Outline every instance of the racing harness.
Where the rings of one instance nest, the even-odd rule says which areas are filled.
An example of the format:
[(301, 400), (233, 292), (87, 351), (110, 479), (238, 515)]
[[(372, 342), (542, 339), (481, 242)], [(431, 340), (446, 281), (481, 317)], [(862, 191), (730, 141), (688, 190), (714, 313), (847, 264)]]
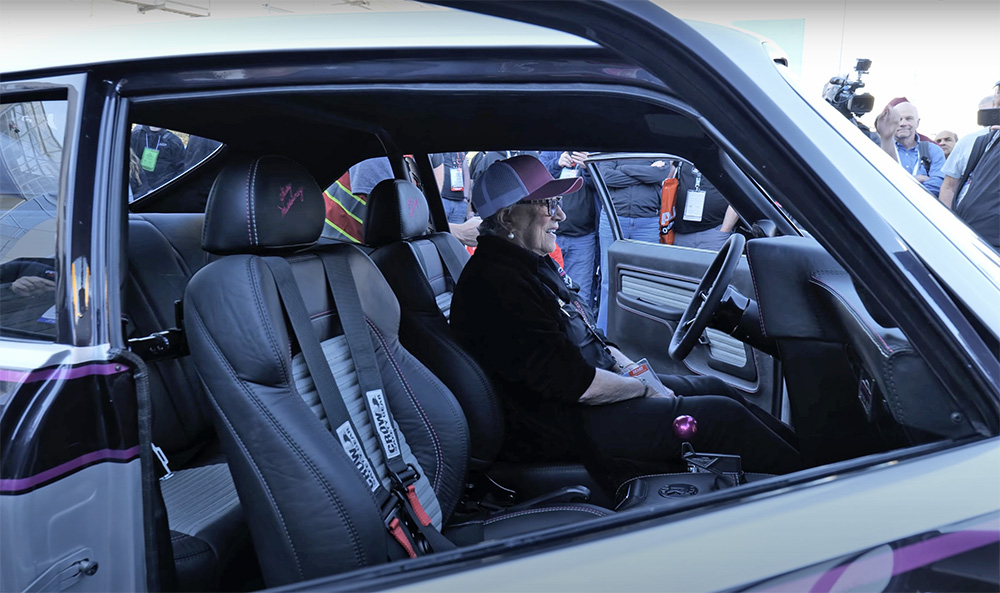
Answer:
[(412, 558), (431, 552), (452, 549), (457, 547), (438, 531), (417, 495), (416, 484), (420, 477), (419, 468), (404, 460), (401, 439), (384, 394), (373, 343), (355, 286), (349, 259), (331, 254), (319, 254), (357, 374), (366, 411), (375, 433), (389, 477), (386, 484), (382, 483), (364, 447), (315, 331), (288, 261), (280, 257), (263, 257), (263, 261), (273, 275), (280, 299), (330, 424), (330, 428), (368, 486), (379, 509), (388, 535), (398, 546), (389, 545), (389, 559)]

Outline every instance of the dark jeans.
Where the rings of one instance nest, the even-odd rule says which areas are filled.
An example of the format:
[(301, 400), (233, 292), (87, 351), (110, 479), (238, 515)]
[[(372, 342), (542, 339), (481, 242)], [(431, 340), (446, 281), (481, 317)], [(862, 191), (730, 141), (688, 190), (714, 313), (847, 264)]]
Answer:
[(597, 478), (613, 494), (617, 484), (636, 475), (684, 470), (680, 459), (681, 443), (674, 434), (672, 424), (677, 415), (688, 414), (698, 421), (698, 430), (690, 442), (698, 452), (741, 455), (743, 470), (751, 472), (782, 474), (802, 469), (801, 457), (794, 445), (795, 437), (791, 430), (779, 421), (750, 403), (720, 380), (708, 377), (662, 375), (661, 381), (680, 395), (675, 398), (643, 398), (599, 406), (582, 406), (578, 407), (581, 435), (590, 449), (586, 452), (589, 467), (604, 478)]

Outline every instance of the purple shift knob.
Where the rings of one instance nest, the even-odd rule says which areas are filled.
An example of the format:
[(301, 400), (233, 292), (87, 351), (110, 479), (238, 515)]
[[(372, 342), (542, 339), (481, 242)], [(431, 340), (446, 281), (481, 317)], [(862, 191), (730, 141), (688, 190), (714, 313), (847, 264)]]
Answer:
[(673, 420), (673, 428), (675, 436), (680, 440), (684, 441), (688, 441), (693, 438), (697, 431), (697, 421), (691, 415), (680, 415)]

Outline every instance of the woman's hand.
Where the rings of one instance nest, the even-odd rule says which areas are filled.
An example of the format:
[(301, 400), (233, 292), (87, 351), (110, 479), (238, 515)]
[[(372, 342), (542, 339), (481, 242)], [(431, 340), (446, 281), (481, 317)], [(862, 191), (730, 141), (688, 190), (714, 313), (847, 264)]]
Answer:
[(596, 369), (595, 376), (587, 390), (578, 399), (579, 403), (587, 405), (601, 405), (643, 397), (653, 391), (639, 380), (617, 374), (601, 369)]

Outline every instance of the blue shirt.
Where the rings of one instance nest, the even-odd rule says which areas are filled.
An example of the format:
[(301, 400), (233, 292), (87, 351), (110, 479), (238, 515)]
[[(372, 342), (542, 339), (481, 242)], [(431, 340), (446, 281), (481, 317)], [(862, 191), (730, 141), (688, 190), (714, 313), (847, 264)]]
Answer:
[(930, 171), (920, 162), (919, 151), (919, 139), (912, 149), (908, 149), (901, 145), (898, 141), (894, 141), (897, 157), (902, 167), (912, 175), (925, 175), (930, 178), (922, 184), (926, 191), (937, 197), (944, 178), (942, 168), (946, 160), (942, 149), (933, 142), (928, 142), (928, 155), (930, 159)]

